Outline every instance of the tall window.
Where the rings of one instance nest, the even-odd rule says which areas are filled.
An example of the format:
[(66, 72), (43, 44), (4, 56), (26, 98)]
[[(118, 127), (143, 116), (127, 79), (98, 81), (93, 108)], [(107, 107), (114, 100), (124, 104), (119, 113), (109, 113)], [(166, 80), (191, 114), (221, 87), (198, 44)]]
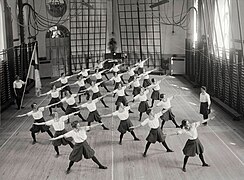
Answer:
[(159, 7), (151, 9), (150, 6), (152, 4), (158, 2), (158, 0), (118, 0), (119, 15), (120, 29), (121, 34), (122, 52), (127, 53), (129, 61), (128, 60), (129, 65), (133, 64), (139, 60), (137, 59), (144, 59), (150, 57), (150, 61), (147, 61), (147, 65), (153, 67), (159, 66), (161, 58), (161, 43), (160, 22), (156, 20), (160, 15)]
[(225, 50), (229, 50), (229, 45), (230, 39), (229, 32), (230, 26), (229, 17), (230, 17), (228, 4), (228, 0), (217, 0), (215, 4), (215, 22), (214, 27), (215, 25), (216, 35), (214, 32), (214, 42), (213, 40), (216, 49), (216, 53), (218, 51), (220, 52), (219, 55), (222, 56), (223, 52), (221, 51)]
[[(195, 49), (196, 46), (198, 34), (197, 33), (197, 11), (193, 11), (194, 15), (193, 16), (194, 20), (193, 18), (193, 46)], [(198, 0), (195, 0), (194, 2), (194, 6), (197, 10), (198, 8)]]

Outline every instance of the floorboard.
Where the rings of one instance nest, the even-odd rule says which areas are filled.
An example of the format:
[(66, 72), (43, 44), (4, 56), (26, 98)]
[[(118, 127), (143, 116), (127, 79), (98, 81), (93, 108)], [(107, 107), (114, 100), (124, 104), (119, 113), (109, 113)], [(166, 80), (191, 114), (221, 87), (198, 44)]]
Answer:
[[(17, 111), (14, 105), (9, 108), (1, 114), (2, 122), (0, 129), (0, 179), (7, 180), (36, 180), (44, 179), (49, 180), (78, 179), (131, 180), (146, 180), (151, 179), (155, 180), (170, 179), (204, 180), (205, 179), (212, 180), (243, 179), (244, 175), (244, 121), (232, 121), (232, 118), (217, 106), (212, 104), (212, 115), (217, 116), (214, 120), (208, 123), (208, 126), (199, 128), (199, 137), (205, 149), (204, 156), (206, 161), (212, 167), (201, 167), (200, 159), (197, 157), (189, 159), (186, 173), (181, 171), (184, 155), (183, 157), (182, 149), (187, 139), (186, 135), (178, 136), (170, 136), (166, 138), (167, 143), (175, 151), (172, 153), (167, 153), (163, 146), (158, 143), (151, 145), (146, 158), (142, 158), (142, 154), (146, 143), (145, 139), (149, 131), (149, 127), (142, 127), (134, 131), (141, 141), (134, 141), (130, 133), (126, 133), (123, 140), (123, 145), (118, 145), (119, 135), (117, 128), (120, 121), (116, 118), (108, 118), (102, 119), (105, 125), (109, 127), (110, 131), (104, 131), (101, 127), (97, 127), (88, 133), (88, 143), (95, 149), (97, 158), (104, 164), (108, 166), (108, 170), (101, 170), (90, 160), (83, 160), (79, 163), (75, 163), (70, 174), (66, 176), (65, 171), (68, 165), (68, 158), (71, 151), (70, 146), (60, 146), (61, 157), (55, 159), (55, 152), (47, 134), (43, 133), (37, 135), (37, 144), (33, 145), (29, 130), (33, 122), (32, 117), (16, 118), (17, 115), (25, 113), (31, 110), (30, 106), (34, 101), (42, 106), (48, 105), (49, 101), (48, 97), (35, 97), (33, 90), (30, 93), (25, 95), (24, 104), (25, 108), (19, 111)], [(176, 97), (172, 101), (173, 111), (176, 116), (176, 120), (179, 124), (183, 118), (191, 121), (198, 120), (202, 118), (199, 114), (199, 89), (194, 89), (183, 77), (172, 77), (168, 76), (163, 82), (161, 86), (161, 92), (169, 96), (173, 95)], [(114, 103), (116, 99), (111, 96), (105, 97), (105, 101), (111, 108), (105, 109), (101, 103), (98, 103), (98, 111), (102, 114), (110, 113), (115, 110)], [(139, 124), (139, 115), (136, 106), (131, 115), (131, 120), (134, 125)], [(165, 133), (169, 133), (177, 130), (171, 122), (165, 122)], [(50, 90), (49, 79), (42, 80), (43, 86), (42, 93)], [(47, 110), (44, 117), (47, 120), (51, 119)], [(109, 89), (113, 90), (113, 86), (109, 81), (108, 85)], [(81, 114), (87, 117), (87, 111), (83, 110)], [(72, 92), (77, 92), (77, 87), (72, 87)], [(60, 114), (64, 114), (61, 109), (57, 109)], [(158, 80), (161, 76), (152, 76)], [(69, 124), (66, 129), (71, 129)], [(103, 87), (101, 93), (105, 93)], [(131, 89), (127, 92), (131, 95)], [(160, 108), (156, 108), (156, 112), (160, 110)], [(74, 77), (71, 81), (75, 81)], [(146, 118), (145, 114), (142, 118)]]

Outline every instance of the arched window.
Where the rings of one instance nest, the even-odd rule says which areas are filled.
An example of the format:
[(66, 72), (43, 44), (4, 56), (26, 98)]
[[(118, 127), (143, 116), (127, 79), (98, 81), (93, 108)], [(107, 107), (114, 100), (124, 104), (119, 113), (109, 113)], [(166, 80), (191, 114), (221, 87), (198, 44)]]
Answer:
[[(223, 51), (229, 50), (229, 45), (230, 41), (229, 32), (230, 27), (229, 23), (230, 19), (229, 18), (230, 16), (228, 4), (228, 1), (223, 1), (217, 0), (215, 6), (215, 22), (214, 27), (216, 31), (216, 35), (214, 32), (214, 40), (213, 42), (215, 46), (215, 52), (219, 52), (220, 58), (224, 54)], [(227, 53), (226, 55), (228, 56)]]

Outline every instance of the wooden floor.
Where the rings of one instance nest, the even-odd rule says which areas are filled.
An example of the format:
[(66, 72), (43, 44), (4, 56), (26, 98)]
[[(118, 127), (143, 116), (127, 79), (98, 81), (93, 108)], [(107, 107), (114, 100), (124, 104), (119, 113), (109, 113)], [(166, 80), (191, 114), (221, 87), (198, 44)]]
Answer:
[[(105, 132), (101, 127), (97, 127), (88, 133), (88, 141), (91, 147), (95, 149), (97, 158), (105, 165), (108, 166), (108, 170), (101, 170), (90, 160), (83, 160), (79, 163), (75, 163), (70, 174), (66, 176), (65, 171), (68, 165), (68, 157), (71, 150), (69, 146), (60, 146), (61, 157), (55, 158), (55, 152), (47, 134), (38, 134), (37, 139), (38, 143), (34, 145), (31, 144), (32, 140), (29, 130), (33, 122), (32, 117), (16, 118), (16, 115), (25, 113), (31, 110), (30, 105), (33, 101), (44, 106), (50, 102), (46, 97), (39, 98), (34, 96), (34, 92), (26, 94), (24, 103), (25, 109), (18, 111), (14, 105), (1, 114), (2, 122), (0, 129), (0, 180), (43, 180), (82, 179), (89, 180), (93, 179), (110, 180), (142, 180), (191, 179), (224, 180), (243, 179), (244, 175), (244, 121), (235, 121), (218, 107), (213, 104), (212, 109), (212, 115), (217, 116), (208, 126), (199, 128), (199, 137), (205, 148), (204, 156), (206, 161), (212, 167), (201, 167), (201, 163), (198, 157), (189, 159), (186, 174), (181, 170), (183, 159), (182, 149), (187, 139), (186, 135), (178, 136), (171, 136), (166, 138), (167, 143), (175, 151), (172, 153), (167, 153), (161, 144), (152, 144), (145, 159), (142, 155), (146, 143), (145, 139), (149, 130), (147, 126), (134, 130), (141, 141), (134, 141), (129, 133), (125, 134), (122, 146), (118, 144), (119, 136), (117, 129), (119, 122), (118, 118), (108, 118), (101, 120), (111, 129)], [(161, 92), (169, 96), (176, 95), (175, 99), (172, 101), (173, 111), (179, 124), (184, 117), (193, 120), (200, 120), (199, 109), (198, 90), (194, 89), (182, 77), (167, 77), (161, 87)], [(111, 113), (115, 108), (114, 103), (116, 99), (110, 96), (105, 98), (105, 100), (111, 108), (105, 110), (100, 102), (98, 104), (98, 109), (101, 114)], [(165, 132), (169, 133), (176, 130), (171, 122), (166, 122), (165, 127)], [(138, 111), (134, 108), (135, 113), (131, 115), (131, 120), (134, 125), (138, 124)], [(49, 80), (43, 80), (44, 87), (42, 93), (49, 90)], [(51, 119), (47, 110), (44, 115), (46, 120)], [(87, 117), (87, 112), (85, 109), (83, 115)], [(73, 92), (77, 92), (77, 87), (74, 87)], [(63, 113), (59, 108), (58, 110), (62, 115)], [(160, 80), (160, 75), (155, 77)], [(108, 87), (112, 89), (112, 83)], [(70, 124), (66, 128), (70, 130)], [(104, 88), (101, 93), (105, 93)]]

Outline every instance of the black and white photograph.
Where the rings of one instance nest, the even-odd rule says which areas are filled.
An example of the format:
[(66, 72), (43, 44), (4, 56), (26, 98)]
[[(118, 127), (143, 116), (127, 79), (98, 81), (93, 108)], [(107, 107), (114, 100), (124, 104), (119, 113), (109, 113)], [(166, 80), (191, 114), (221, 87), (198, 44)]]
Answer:
[(244, 13), (244, 0), (0, 0), (0, 127), (0, 180), (152, 180), (242, 180), (244, 176)]

